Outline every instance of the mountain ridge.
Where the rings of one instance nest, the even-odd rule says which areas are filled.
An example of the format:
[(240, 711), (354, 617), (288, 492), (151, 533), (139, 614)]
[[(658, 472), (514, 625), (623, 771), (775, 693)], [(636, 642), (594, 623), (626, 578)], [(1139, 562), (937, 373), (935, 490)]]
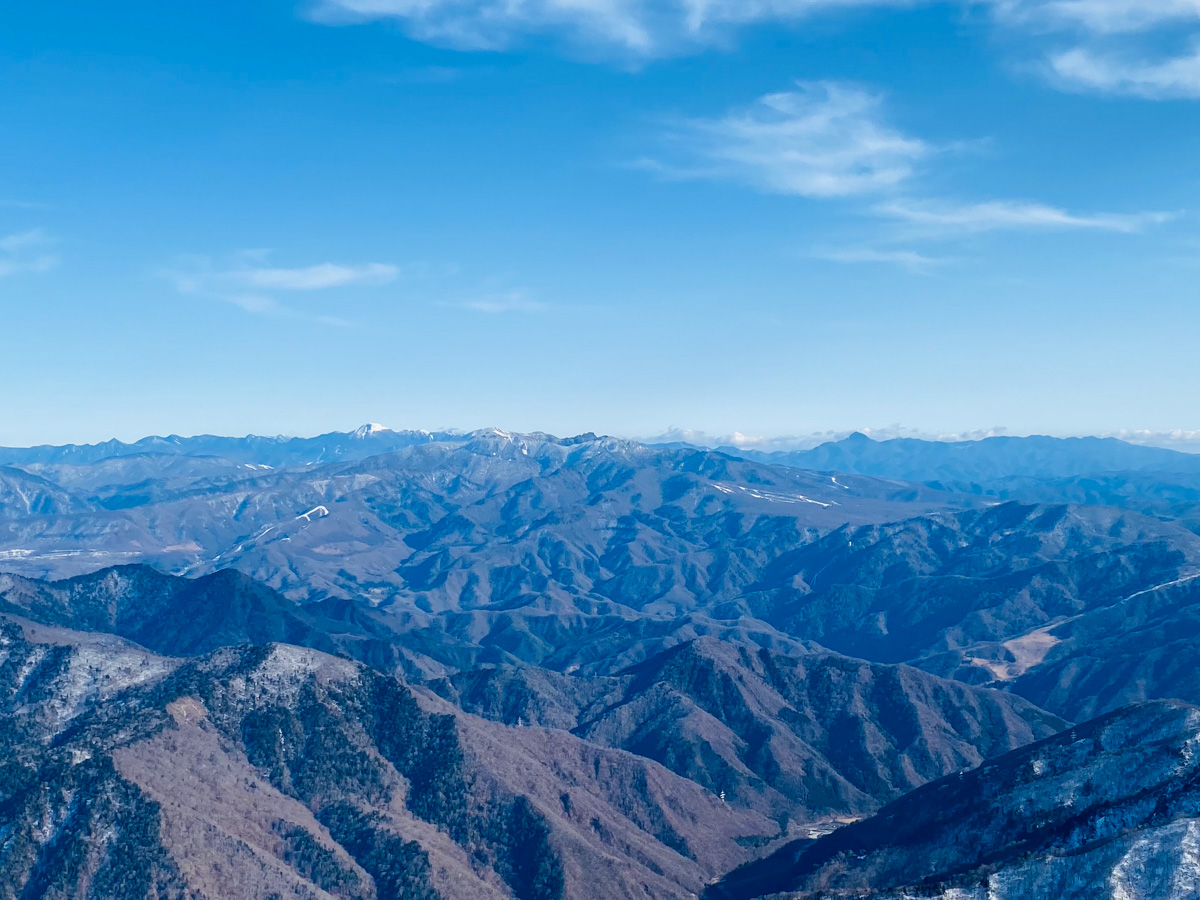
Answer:
[(881, 810), (877, 815), (814, 841), (796, 842), (734, 872), (704, 893), (705, 900), (747, 900), (768, 895), (791, 900), (833, 896), (851, 898), (996, 898), (1006, 900), (1037, 896), (1115, 900), (1129, 896), (1190, 897), (1200, 888), (1200, 857), (1193, 840), (1200, 831), (1200, 756), (1200, 708), (1178, 701), (1158, 701), (1125, 707), (989, 761), (974, 770), (931, 782)]

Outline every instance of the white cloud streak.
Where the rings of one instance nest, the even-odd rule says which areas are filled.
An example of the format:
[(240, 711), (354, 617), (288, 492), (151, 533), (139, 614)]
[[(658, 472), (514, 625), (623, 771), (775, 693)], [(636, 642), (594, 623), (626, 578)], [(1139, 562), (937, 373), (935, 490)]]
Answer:
[(396, 20), (415, 39), (468, 50), (494, 50), (510, 46), (530, 37), (549, 34), (583, 47), (645, 58), (667, 55), (726, 41), (739, 27), (767, 21), (796, 21), (823, 11), (860, 7), (917, 5), (921, 0), (318, 0), (309, 9), (310, 18), (332, 24), (376, 20)]
[(1162, 212), (1078, 214), (1040, 203), (1024, 201), (992, 201), (980, 203), (959, 205), (914, 204), (898, 202), (883, 204), (875, 207), (878, 214), (937, 231), (974, 232), (1001, 230), (1056, 230), (1077, 229), (1105, 231), (1129, 234), (1137, 233), (1175, 218), (1176, 214)]
[(542, 302), (530, 299), (525, 292), (518, 290), (484, 295), (463, 301), (441, 304), (493, 315), (509, 313), (535, 313), (547, 311), (550, 307)]
[(563, 39), (592, 56), (622, 56), (642, 60), (694, 51), (712, 45), (728, 45), (739, 29), (756, 24), (795, 24), (816, 15), (854, 8), (907, 8), (942, 3), (989, 8), (996, 25), (1023, 33), (1054, 83), (1067, 89), (1130, 94), (1149, 98), (1200, 97), (1195, 55), (1171, 56), (1152, 38), (1165, 32), (1177, 38), (1200, 32), (1200, 0), (315, 0), (308, 10), (311, 19), (332, 24), (379, 20), (394, 20), (414, 39), (469, 50), (497, 50), (543, 35)]
[(354, 266), (325, 263), (301, 268), (264, 268), (244, 269), (227, 273), (228, 278), (256, 288), (291, 291), (306, 291), (358, 285), (383, 285), (395, 280), (399, 270), (395, 265), (376, 263)]
[(927, 272), (932, 269), (952, 261), (946, 258), (932, 257), (915, 251), (902, 249), (882, 249), (867, 247), (851, 247), (849, 248), (821, 249), (811, 253), (814, 258), (841, 264), (877, 264), (898, 266), (913, 272)]
[(670, 145), (682, 153), (682, 162), (645, 161), (642, 165), (667, 177), (739, 180), (765, 192), (813, 197), (841, 197), (875, 193), (896, 186), (912, 176), (918, 163), (936, 150), (927, 143), (903, 134), (883, 121), (881, 97), (853, 85), (831, 82), (798, 83), (795, 90), (765, 95), (749, 107), (715, 118), (695, 118), (674, 122), (667, 135)]
[(1049, 63), (1055, 79), (1065, 87), (1137, 96), (1149, 99), (1200, 98), (1200, 41), (1189, 54), (1157, 60), (1140, 57), (1131, 58), (1127, 53), (1107, 52), (1078, 47), (1051, 56)]
[(60, 260), (57, 254), (53, 252), (54, 240), (42, 229), (33, 229), (0, 237), (0, 278), (23, 274), (41, 274), (56, 268)]
[[(1167, 222), (1178, 214), (1162, 212), (1110, 213), (1078, 213), (1035, 201), (1003, 199), (969, 203), (911, 199), (919, 186), (920, 169), (932, 156), (949, 150), (904, 133), (886, 121), (881, 96), (853, 85), (835, 82), (799, 83), (795, 90), (766, 95), (750, 106), (718, 117), (685, 119), (671, 123), (665, 138), (675, 157), (671, 162), (645, 161), (640, 165), (664, 177), (736, 181), (764, 192), (820, 199), (869, 198), (874, 215), (904, 223), (909, 231), (902, 238), (952, 237), (970, 233), (1006, 230), (1086, 230), (1133, 234)], [(832, 262), (895, 265), (923, 272), (946, 261), (909, 248), (868, 246), (814, 251), (812, 255)]]
[(1154, 30), (1166, 25), (1200, 21), (1200, 0), (994, 0), (993, 5), (998, 18), (1008, 24), (1061, 29), (1073, 29), (1097, 35), (1130, 34)]
[(162, 270), (160, 274), (172, 282), (179, 293), (221, 301), (254, 315), (304, 319), (330, 325), (348, 326), (348, 321), (338, 316), (312, 312), (282, 303), (272, 294), (280, 292), (312, 292), (343, 288), (380, 286), (393, 282), (400, 271), (395, 265), (380, 263), (353, 265), (323, 263), (304, 267), (284, 268), (266, 265), (267, 251), (247, 251), (237, 255), (236, 263), (228, 267), (216, 267), (207, 257), (193, 257), (179, 266)]
[[(1045, 69), (1052, 84), (1067, 90), (1129, 95), (1150, 99), (1200, 98), (1200, 0), (994, 0), (998, 21), (1011, 27), (1024, 28), (1050, 35), (1057, 45), (1044, 52)], [(1191, 45), (1188, 51), (1179, 53), (1178, 38)]]

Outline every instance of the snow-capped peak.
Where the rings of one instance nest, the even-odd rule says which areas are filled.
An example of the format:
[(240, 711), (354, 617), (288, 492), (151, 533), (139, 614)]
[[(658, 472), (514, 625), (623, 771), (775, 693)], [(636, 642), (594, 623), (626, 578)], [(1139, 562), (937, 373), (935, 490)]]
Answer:
[(354, 437), (361, 439), (365, 438), (371, 435), (392, 431), (392, 429), (377, 423), (369, 423), (361, 426), (353, 432)]

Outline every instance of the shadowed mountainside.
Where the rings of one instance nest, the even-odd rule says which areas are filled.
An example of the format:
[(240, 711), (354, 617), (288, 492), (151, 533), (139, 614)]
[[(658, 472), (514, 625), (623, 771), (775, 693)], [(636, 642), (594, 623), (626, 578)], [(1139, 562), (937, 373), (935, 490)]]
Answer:
[(1058, 897), (1068, 900), (1121, 900), (1128, 897), (1191, 898), (1200, 890), (1200, 757), (1200, 709), (1173, 700), (1128, 707), (990, 761), (970, 772), (941, 779), (921, 787), (867, 819), (818, 840), (796, 842), (734, 872), (704, 894), (706, 900), (745, 900), (768, 895), (797, 900), (814, 897), (971, 900)]
[[(490, 430), (460, 441), (427, 443), (357, 461), (276, 470), (231, 463), (222, 477), (202, 458), (197, 480), (188, 484), (177, 474), (148, 482), (141, 458), (132, 485), (85, 483), (73, 468), (70, 490), (87, 508), (64, 515), (30, 517), (25, 513), (0, 516), (0, 556), (8, 570), (37, 577), (74, 575), (116, 562), (152, 561), (161, 567), (199, 573), (232, 566), (295, 597), (350, 596), (378, 604), (399, 601), (430, 611), (502, 605), (584, 608), (597, 601), (675, 613), (696, 607), (696, 595), (734, 594), (761, 561), (783, 547), (848, 522), (877, 522), (975, 501), (918, 486), (861, 477), (836, 484), (826, 476), (772, 468), (711, 452), (655, 449), (611, 439), (511, 435)], [(490, 566), (473, 564), (486, 545)], [(106, 470), (126, 463), (120, 459), (96, 464)], [(43, 466), (38, 477), (49, 480), (52, 472)]]
[[(783, 825), (869, 812), (913, 786), (1051, 732), (1061, 723), (1017, 697), (947, 681), (914, 669), (874, 665), (792, 646), (790, 653), (775, 652), (734, 636), (685, 640), (677, 631), (669, 649), (645, 647), (642, 633), (632, 634), (642, 661), (610, 676), (577, 670), (568, 676), (531, 665), (465, 670), (430, 686), (467, 710), (510, 724), (544, 725), (569, 731), (595, 744), (627, 750), (660, 763), (740, 808), (753, 809)], [(145, 567), (123, 567), (51, 584), (4, 576), (0, 580), (0, 611), (51, 626), (114, 634), (166, 655), (187, 656), (211, 652), (221, 647), (287, 641), (404, 670), (403, 662), (418, 655), (407, 647), (408, 634), (350, 633), (348, 622), (314, 615), (315, 604), (301, 606), (235, 572), (223, 571), (194, 580), (163, 575)]]
[[(969, 666), (971, 645), (1014, 638), (1086, 610), (1113, 604), (1134, 592), (1190, 574), (1200, 557), (1198, 537), (1178, 525), (1113, 509), (1005, 503), (982, 510), (932, 516), (883, 525), (843, 529), (779, 555), (766, 569), (760, 582), (748, 589), (742, 604), (749, 613), (794, 636), (815, 641), (849, 655), (885, 661), (918, 661), (941, 654), (955, 654), (959, 666)], [(989, 681), (995, 674), (983, 664), (974, 678)], [(933, 666), (945, 668), (946, 659), (930, 660)]]
[(311, 650), (276, 644), (225, 650), (190, 660), (167, 660), (117, 640), (10, 622), (0, 626), (0, 736), (3, 771), (0, 818), (6, 843), (0, 861), (0, 896), (207, 897), (241, 896), (403, 898), (684, 898), (778, 832), (775, 822), (722, 803), (709, 792), (647, 760), (544, 729), (513, 729), (475, 719), (370, 669)]
[(667, 650), (612, 677), (578, 678), (529, 667), (473, 670), (432, 686), (469, 711), (508, 723), (542, 723), (565, 729), (592, 742), (622, 748), (656, 761), (738, 804), (796, 823), (862, 815), (922, 783), (1057, 731), (1065, 723), (1018, 698), (941, 679), (908, 667), (878, 665), (823, 653), (794, 657), (702, 638)]

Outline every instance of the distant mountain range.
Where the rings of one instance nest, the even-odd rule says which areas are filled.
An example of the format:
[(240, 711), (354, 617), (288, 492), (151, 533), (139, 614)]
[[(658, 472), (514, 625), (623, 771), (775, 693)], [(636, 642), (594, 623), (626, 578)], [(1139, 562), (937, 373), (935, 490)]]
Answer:
[[(858, 432), (845, 438), (823, 443), (809, 450), (768, 452), (729, 445), (717, 447), (717, 452), (770, 464), (820, 471), (844, 472), (910, 481), (990, 482), (1006, 478), (1064, 479), (1086, 473), (1121, 472), (1155, 472), (1200, 473), (1200, 454), (1130, 443), (1114, 438), (1083, 437), (1075, 438), (995, 436), (978, 440), (946, 441), (900, 438), (878, 441)], [(116, 457), (147, 456), (215, 457), (236, 462), (276, 466), (293, 466), (355, 460), (427, 443), (461, 443), (486, 434), (507, 434), (495, 427), (472, 432), (431, 432), (423, 430), (394, 430), (372, 422), (349, 432), (332, 432), (310, 438), (283, 436), (151, 436), (129, 444), (115, 440), (95, 444), (0, 448), (0, 465), (85, 465)], [(654, 445), (670, 449), (708, 449), (699, 445), (677, 443)], [(588, 433), (577, 440), (592, 440), (597, 436)], [(546, 438), (545, 433), (521, 437)]]
[(982, 484), (1011, 478), (1060, 479), (1089, 474), (1119, 472), (1150, 472), (1200, 474), (1200, 455), (1127, 443), (1114, 438), (1058, 438), (1043, 436), (1018, 437), (1000, 436), (970, 441), (934, 441), (906, 438), (876, 441), (859, 432), (841, 440), (825, 443), (806, 451), (764, 452), (725, 446), (719, 451), (765, 463), (812, 470), (843, 472), (917, 482), (972, 483)]
[(176, 435), (147, 437), (130, 444), (114, 440), (88, 445), (39, 446), (28, 448), (0, 448), (0, 465), (24, 467), (32, 465), (87, 465), (114, 458), (156, 456), (211, 457), (237, 463), (276, 467), (313, 465), (328, 462), (359, 460), (369, 456), (427, 443), (465, 441), (469, 436), (455, 433), (416, 431), (397, 431), (373, 423), (364, 425), (351, 432), (333, 432), (310, 438), (250, 435), (238, 438), (207, 435), (184, 437)]
[(642, 444), (592, 435), (394, 432), (370, 426), (311, 439), (198, 437), (0, 452), (0, 897), (508, 898), (515, 900), (795, 897), (1187, 897), (1189, 872), (1200, 871), (1191, 770), (1200, 696), (1200, 516), (1189, 485), (1200, 483), (1200, 457), (1106, 440), (998, 439), (951, 445), (854, 437), (792, 458)]

